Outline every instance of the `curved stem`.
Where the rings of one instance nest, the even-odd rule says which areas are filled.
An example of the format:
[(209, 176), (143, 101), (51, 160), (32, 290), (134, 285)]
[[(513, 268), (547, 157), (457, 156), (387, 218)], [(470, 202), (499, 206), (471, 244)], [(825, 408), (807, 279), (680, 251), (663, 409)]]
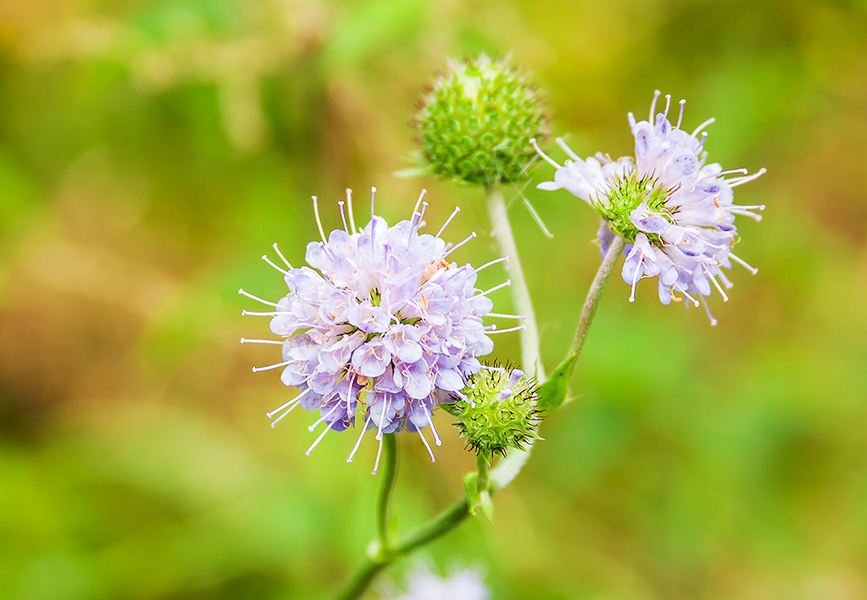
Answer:
[(377, 532), (379, 547), (384, 550), (388, 549), (390, 542), (391, 500), (397, 476), (399, 442), (396, 433), (390, 434), (383, 434), (383, 441), (385, 454), (383, 478), (378, 496), (377, 507)]
[(569, 372), (570, 375), (582, 350), (600, 298), (617, 262), (626, 242), (623, 236), (618, 235), (611, 243), (588, 292), (570, 348), (569, 356), (576, 355)]
[(507, 215), (503, 195), (497, 188), (491, 187), (487, 189), (487, 203), (492, 226), (492, 233), (496, 240), (500, 250), (509, 259), (505, 263), (505, 269), (511, 281), (511, 290), (516, 311), (526, 318), (525, 327), (520, 333), (521, 339), (522, 365), (525, 370), (534, 374), (538, 383), (545, 382), (545, 375), (539, 352), (539, 338), (534, 311)]

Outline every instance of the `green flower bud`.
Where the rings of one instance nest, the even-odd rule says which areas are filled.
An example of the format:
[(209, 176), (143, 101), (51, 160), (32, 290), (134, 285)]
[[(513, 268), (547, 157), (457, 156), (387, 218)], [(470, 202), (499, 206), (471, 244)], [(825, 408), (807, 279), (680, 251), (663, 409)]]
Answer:
[(467, 447), (473, 449), (479, 456), (489, 459), (495, 454), (504, 455), (508, 448), (522, 449), (529, 440), (538, 439), (537, 429), (542, 417), (538, 408), (535, 382), (518, 369), (495, 367), (484, 367), (474, 375), (469, 376), (467, 385), (462, 391), (463, 398), (457, 398), (453, 402), (440, 405), (444, 410), (458, 419), (455, 425), (466, 440)]
[(492, 186), (496, 184), (522, 181), (529, 177), (529, 167), (535, 159), (535, 152), (529, 140), (546, 138), (548, 134), (547, 118), (541, 95), (525, 74), (517, 70), (505, 60), (493, 60), (484, 54), (472, 60), (449, 61), (447, 70), (439, 75), (423, 96), (415, 120), (422, 157), (431, 170), (443, 178), (460, 180), (466, 184)]

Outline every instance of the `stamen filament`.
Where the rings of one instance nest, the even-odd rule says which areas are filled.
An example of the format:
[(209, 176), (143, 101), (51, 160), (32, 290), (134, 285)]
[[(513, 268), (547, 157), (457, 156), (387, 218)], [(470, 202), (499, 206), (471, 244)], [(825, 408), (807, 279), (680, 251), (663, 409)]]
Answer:
[(285, 344), (283, 340), (269, 340), (257, 339), (241, 338), (240, 342), (241, 344), (250, 343), (268, 344), (281, 345)]
[(476, 232), (472, 232), (469, 236), (457, 244), (452, 247), (443, 255), (443, 259), (448, 256), (460, 247), (473, 239), (477, 236)]
[(715, 121), (715, 118), (711, 117), (695, 129), (693, 133), (692, 132), (691, 137), (695, 137), (699, 132), (707, 126), (711, 124)]
[(272, 267), (285, 275), (289, 272), (281, 268), (271, 261), (267, 256), (268, 255), (262, 255), (262, 259)]
[(675, 124), (675, 129), (679, 129), (682, 122), (684, 107), (686, 101), (687, 100), (683, 99), (680, 102), (680, 112), (678, 120), (676, 126)]
[(335, 423), (329, 423), (327, 427), (319, 436), (305, 453), (308, 457), (314, 448), (320, 443), (327, 433), (331, 430)]
[(265, 414), (270, 419), (276, 414), (285, 408), (292, 404), (297, 402), (300, 403), (301, 398), (312, 391), (309, 387), (301, 393), (299, 395), (285, 403), (285, 404)]
[(277, 303), (272, 303), (274, 302), (267, 301), (249, 293), (242, 289), (238, 289), (238, 293), (261, 303), (269, 306), (278, 307)]
[(558, 169), (562, 167), (557, 163), (543, 152), (539, 147), (534, 137), (530, 142), (533, 146), (538, 154), (551, 165)]
[(755, 275), (757, 273), (758, 269), (751, 266), (747, 263), (735, 255), (730, 252), (729, 258), (740, 264), (742, 266)]
[(430, 413), (425, 405), (422, 406), (423, 411), (427, 419), (433, 435), (437, 446), (441, 446), (442, 442), (433, 423)]
[(421, 438), (421, 439), (431, 458), (432, 463), (436, 462), (434, 454), (429, 444), (423, 434), (421, 429), (416, 430)]
[(478, 297), (487, 295), (502, 288), (511, 286), (511, 280), (507, 280), (507, 281), (484, 292), (475, 295), (474, 297)]
[(344, 229), (347, 233), (351, 235), (353, 233), (349, 229), (347, 224), (344, 207), (345, 205), (344, 201), (340, 200), (342, 201), (338, 201), (338, 204)]
[(330, 411), (323, 415), (312, 424), (308, 427), (308, 431), (313, 432), (317, 428), (319, 424), (325, 420), (338, 409), (340, 405), (339, 400)]
[(318, 200), (316, 196), (312, 196), (313, 203), (315, 216), (317, 224), (321, 237), (322, 241), (327, 245), (327, 241), (321, 221), (318, 208)]
[(510, 318), (514, 319), (525, 320), (527, 317), (520, 315), (515, 315), (496, 313), (489, 313), (485, 316), (496, 318)]
[(568, 147), (562, 137), (558, 137), (555, 141), (571, 158), (577, 161), (581, 161), (582, 159)]
[(411, 224), (414, 223), (417, 212), (420, 204), (421, 204), (422, 200), (426, 193), (426, 189), (422, 189), (419, 197), (416, 204), (413, 209), (410, 220)]
[(475, 269), (476, 273), (477, 273), (489, 267), (502, 262), (508, 261), (508, 256), (503, 256), (503, 257), (493, 260)]
[(252, 367), (252, 372), (256, 373), (259, 372), (271, 370), (283, 367), (288, 365), (290, 361), (285, 361), (280, 363), (279, 363), (262, 367)]
[(508, 333), (518, 331), (526, 329), (526, 324), (506, 329), (490, 331), (487, 335), (490, 335)]
[(281, 259), (286, 264), (287, 268), (292, 269), (291, 265), (282, 253), (279, 248), (277, 243), (276, 242), (272, 244), (272, 245), (278, 255)]
[(650, 109), (648, 122), (652, 125), (654, 124), (655, 116), (655, 109), (658, 98), (661, 94), (660, 90), (656, 90), (654, 94), (653, 100)]
[(346, 462), (351, 463), (360, 446), (362, 439), (366, 432), (371, 419), (371, 415), (369, 413), (361, 432)]
[(445, 229), (459, 212), (460, 212), (460, 208), (457, 206), (441, 227), (434, 236), (439, 238)]
[(346, 191), (348, 210), (350, 225), (350, 229), (352, 233), (356, 233), (356, 227), (353, 214), (352, 197), (352, 193), (351, 189), (347, 188)]

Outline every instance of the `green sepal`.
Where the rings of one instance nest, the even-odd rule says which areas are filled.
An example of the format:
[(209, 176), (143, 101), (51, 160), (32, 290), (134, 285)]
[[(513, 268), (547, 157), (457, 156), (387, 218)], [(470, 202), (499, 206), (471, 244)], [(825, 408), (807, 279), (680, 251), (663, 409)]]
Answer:
[(537, 392), (538, 398), (538, 406), (541, 412), (545, 415), (549, 414), (565, 402), (568, 391), (568, 380), (578, 356), (577, 354), (571, 354), (558, 366), (547, 381), (539, 387)]
[(432, 166), (424, 166), (422, 167), (412, 167), (393, 172), (393, 176), (400, 178), (410, 178), (433, 174), (436, 172)]

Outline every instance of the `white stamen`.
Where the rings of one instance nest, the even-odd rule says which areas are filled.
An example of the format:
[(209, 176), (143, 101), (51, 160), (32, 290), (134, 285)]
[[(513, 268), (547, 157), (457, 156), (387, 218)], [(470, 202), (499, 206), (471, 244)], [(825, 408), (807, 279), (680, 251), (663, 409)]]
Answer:
[(259, 302), (266, 305), (277, 307), (277, 303), (270, 302), (262, 299), (256, 296), (249, 293), (242, 289), (238, 289), (238, 293)]
[(477, 236), (476, 232), (472, 232), (469, 236), (462, 241), (452, 247), (444, 254), (442, 258), (444, 259), (460, 247), (473, 239)]
[(335, 423), (330, 423), (327, 427), (319, 436), (311, 446), (305, 453), (308, 457), (314, 448), (320, 443), (327, 433), (331, 430)]
[(487, 295), (502, 288), (511, 286), (511, 281), (507, 279), (507, 281), (484, 292), (475, 295), (474, 297), (478, 297)]
[[(766, 173), (766, 168), (761, 168), (754, 175), (737, 178), (734, 178), (727, 181), (731, 187), (735, 187), (743, 184), (753, 180), (757, 178)], [(764, 207), (762, 205), (762, 210)]]
[(360, 446), (361, 441), (367, 430), (367, 427), (371, 419), (371, 415), (369, 414), (365, 422), (361, 432), (346, 462), (351, 463)]
[(330, 415), (334, 413), (340, 405), (339, 400), (331, 410), (321, 417), (308, 427), (308, 431), (313, 432), (317, 428), (319, 424), (327, 419)]
[(422, 440), (424, 445), (429, 453), (431, 459), (431, 463), (436, 462), (435, 457), (432, 450), (422, 432), (420, 428), (417, 431)]
[(675, 124), (675, 129), (679, 129), (681, 124), (684, 110), (684, 106), (686, 101), (687, 100), (683, 99), (680, 102), (680, 112), (678, 120), (676, 126)]
[(352, 198), (352, 194), (351, 189), (347, 188), (346, 190), (350, 228), (351, 232), (354, 233), (356, 232), (356, 227), (353, 214)]
[(265, 414), (270, 419), (272, 419), (274, 415), (278, 413), (289, 406), (296, 403), (300, 403), (302, 397), (313, 390), (308, 388), (300, 394), (283, 405)]
[(763, 217), (762, 216), (748, 211), (733, 209), (729, 209), (729, 212), (733, 214), (749, 217), (757, 221), (761, 221)]
[(526, 324), (506, 329), (490, 331), (487, 335), (490, 335), (508, 333), (518, 331), (526, 329)]
[(240, 342), (241, 344), (250, 343), (268, 344), (283, 345), (285, 341), (281, 340), (269, 340), (257, 339), (241, 338)]
[(722, 272), (718, 272), (717, 275), (723, 283), (727, 290), (733, 288), (733, 284)]
[(695, 137), (702, 129), (711, 124), (716, 120), (713, 117), (707, 120), (698, 127), (694, 131), (691, 135), (691, 137)]
[(583, 160), (567, 146), (562, 137), (557, 137), (555, 141), (571, 158), (577, 161)]
[(371, 189), (371, 218), (372, 220), (375, 215), (374, 214), (374, 208), (375, 194), (377, 190), (376, 188), (372, 186)]
[(561, 168), (559, 164), (554, 161), (543, 152), (539, 147), (535, 139), (535, 138), (530, 140), (530, 142), (533, 146), (538, 154), (551, 165), (558, 169)]
[(384, 425), (385, 417), (389, 407), (391, 399), (389, 398), (383, 411), (383, 412), (375, 439), (379, 439), (379, 446), (372, 475), (376, 475), (377, 473), (382, 451), (383, 443), (383, 434), (382, 430)]
[(435, 235), (435, 237), (439, 238), (445, 229), (448, 225), (461, 210), (458, 206), (457, 206), (448, 218)]
[(631, 293), (629, 299), (631, 303), (635, 301), (635, 289), (641, 273), (642, 272), (643, 260), (641, 260), (636, 268), (635, 274), (633, 278)]
[(536, 211), (529, 201), (525, 198), (523, 198), (523, 202), (544, 234), (548, 239), (552, 239), (554, 236), (548, 229), (542, 220), (540, 216)]
[(430, 426), (437, 446), (441, 446), (442, 442), (433, 423), (430, 413), (425, 405), (421, 406)]
[(712, 315), (710, 312), (709, 307), (705, 300), (703, 296), (701, 296), (701, 301), (704, 306), (706, 310), (706, 312), (710, 321), (711, 326), (716, 326), (718, 322), (717, 321)]
[(272, 370), (274, 369), (283, 367), (288, 365), (290, 361), (287, 361), (279, 363), (262, 367), (252, 367), (252, 372), (256, 373), (264, 371)]
[(276, 316), (280, 314), (286, 314), (279, 312), (259, 312), (244, 310), (242, 310), (242, 316)]
[(502, 373), (506, 371), (505, 368), (486, 365), (481, 365), (481, 369), (483, 369)]
[(483, 330), (492, 331), (496, 330), (497, 328), (498, 327), (494, 324), (492, 324), (483, 327)]
[(496, 313), (489, 313), (485, 316), (496, 318), (509, 318), (522, 320), (526, 320), (526, 317), (521, 315), (515, 315)]
[(649, 117), (649, 122), (652, 126), (654, 124), (655, 116), (655, 109), (658, 98), (661, 94), (660, 90), (655, 90), (654, 97), (650, 108)]
[(413, 209), (411, 216), (411, 223), (413, 223), (420, 204), (421, 204), (422, 200), (426, 193), (426, 189), (422, 189), (419, 197), (416, 204)]
[(268, 255), (264, 255), (263, 254), (262, 259), (272, 267), (285, 275), (289, 272), (281, 268), (272, 262), (267, 256)]
[(426, 202), (422, 202), (421, 210), (418, 216), (418, 220), (410, 231), (414, 233), (417, 232), (424, 223), (423, 218), (427, 208), (429, 204)]
[(477, 273), (489, 267), (502, 262), (508, 261), (508, 256), (503, 256), (503, 257), (493, 260), (475, 269)]
[(749, 271), (753, 274), (757, 273), (758, 269), (751, 266), (747, 263), (735, 255), (730, 253), (728, 257), (738, 263)]
[(667, 119), (670, 107), (671, 96), (670, 94), (666, 94), (665, 99), (666, 97), (666, 107), (664, 113), (665, 118)]
[(699, 306), (699, 301), (692, 296), (684, 289), (677, 290), (684, 294), (685, 297), (691, 301), (696, 308)]
[(287, 268), (292, 269), (291, 265), (282, 253), (279, 248), (277, 243), (276, 242), (272, 244), (273, 249), (274, 248), (278, 255), (281, 259), (286, 264)]
[(318, 209), (318, 200), (316, 196), (312, 196), (313, 203), (315, 216), (317, 224), (321, 237), (322, 241), (327, 245), (327, 241), (321, 221)]
[(744, 175), (748, 173), (748, 170), (745, 168), (740, 168), (738, 169), (734, 169), (730, 170), (722, 171), (715, 176), (717, 177), (721, 177), (725, 175), (738, 173), (740, 174), (744, 174)]
[[(293, 405), (291, 406), (281, 415), (276, 419), (272, 421), (270, 425), (272, 429), (276, 427), (277, 424), (298, 406), (302, 403), (297, 398), (289, 403)], [(270, 413), (268, 418), (271, 418), (270, 414), (274, 413)]]
[(344, 207), (345, 205), (344, 201), (340, 200), (342, 201), (338, 201), (338, 204), (342, 221), (343, 223), (344, 229), (346, 233), (352, 235), (347, 224)]
[(729, 298), (725, 293), (720, 285), (716, 279), (713, 275), (709, 274), (708, 277), (712, 282), (722, 296), (724, 301), (724, 302), (728, 302)]

